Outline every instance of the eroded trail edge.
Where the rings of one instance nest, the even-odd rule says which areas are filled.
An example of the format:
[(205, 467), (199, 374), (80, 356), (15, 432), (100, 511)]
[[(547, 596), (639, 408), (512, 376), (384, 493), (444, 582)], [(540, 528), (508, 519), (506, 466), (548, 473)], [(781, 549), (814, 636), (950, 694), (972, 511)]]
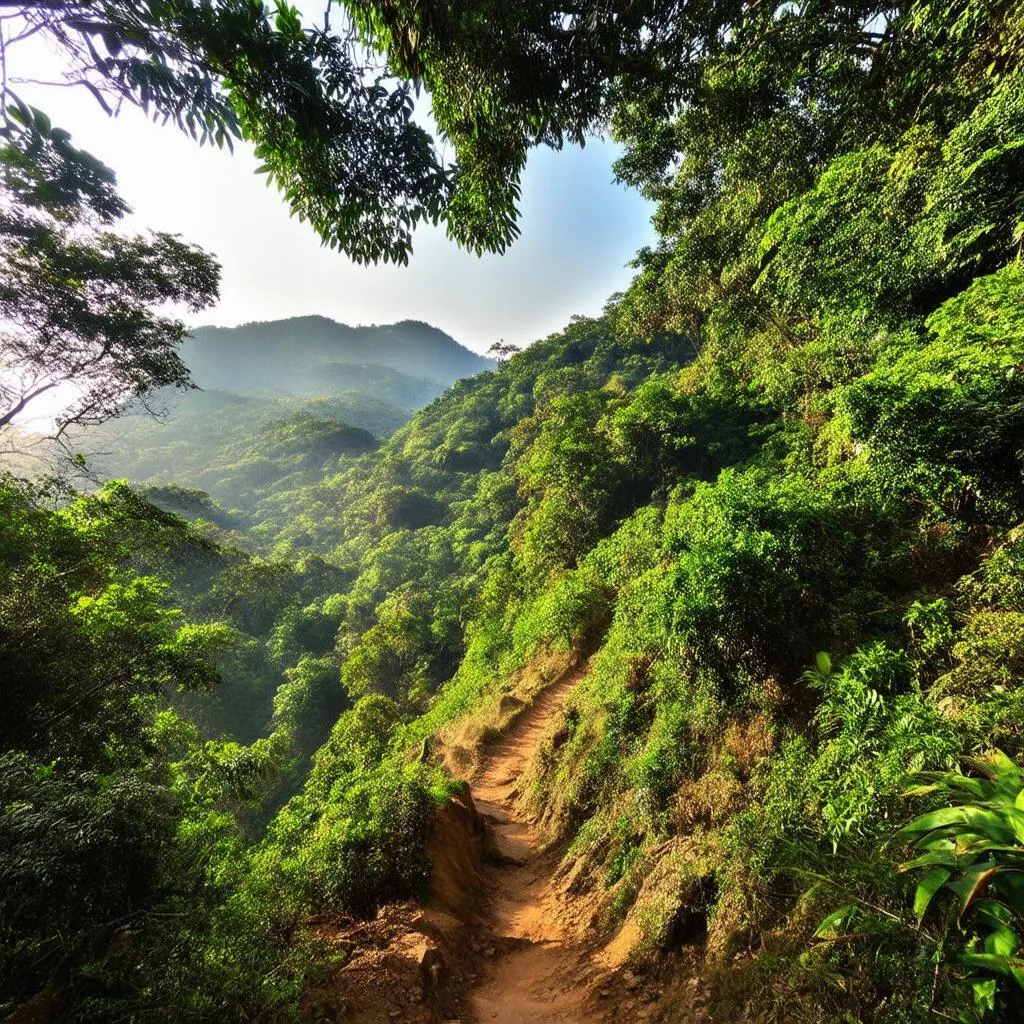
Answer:
[(530, 757), (548, 733), (581, 674), (574, 671), (546, 690), (523, 712), (511, 730), (487, 754), (473, 788), (474, 803), (491, 830), (501, 861), (487, 869), (487, 909), (492, 945), (484, 951), (489, 963), (482, 981), (471, 994), (471, 1009), (478, 1024), (522, 1024), (526, 1022), (569, 1024), (589, 1024), (603, 1019), (595, 1004), (594, 987), (598, 972), (584, 951), (571, 938), (552, 882), (558, 858), (540, 849), (538, 834), (532, 823), (515, 808), (516, 785)]

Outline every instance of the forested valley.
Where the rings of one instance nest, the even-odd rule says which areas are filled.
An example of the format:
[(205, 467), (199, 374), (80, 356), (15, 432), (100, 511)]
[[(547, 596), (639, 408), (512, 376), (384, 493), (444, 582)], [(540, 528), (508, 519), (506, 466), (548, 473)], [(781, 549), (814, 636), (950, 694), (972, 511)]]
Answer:
[[(359, 262), (407, 262), (417, 224), (434, 223), (475, 252), (502, 251), (516, 239), (520, 174), (531, 147), (574, 145), (601, 131), (623, 146), (615, 174), (654, 202), (658, 242), (635, 255), (633, 282), (594, 316), (489, 363), (422, 323), (355, 330), (318, 318), (189, 333), (167, 304), (204, 309), (217, 299), (217, 259), (172, 234), (127, 235), (115, 175), (5, 82), (0, 150), (0, 429), (10, 453), (0, 492), (0, 1019), (8, 1021), (503, 1021), (1015, 1022), (1024, 1016), (1024, 10), (1013, 0), (548, 2), (349, 0), (318, 28), (287, 4), (245, 0), (0, 3), (0, 40), (45, 32), (64, 50), (73, 79), (105, 104), (135, 103), (206, 144), (252, 143), (281, 199), (327, 243)], [(582, 959), (573, 1002), (514, 1016), (492, 1000), (502, 963), (553, 944), (493, 932), (495, 894), (518, 862), (489, 839), (507, 814), (528, 825), (565, 924), (557, 942)], [(57, 384), (71, 386), (48, 443), (64, 469), (30, 472), (18, 415)], [(438, 142), (411, 116), (419, 90), (430, 98)]]

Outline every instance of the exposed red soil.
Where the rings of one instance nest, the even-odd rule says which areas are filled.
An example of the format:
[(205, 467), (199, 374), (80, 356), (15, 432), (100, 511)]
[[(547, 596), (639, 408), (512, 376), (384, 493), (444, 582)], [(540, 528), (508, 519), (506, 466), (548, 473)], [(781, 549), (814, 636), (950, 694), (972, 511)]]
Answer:
[(476, 810), (489, 825), (501, 860), (487, 871), (488, 923), (493, 934), (492, 957), (481, 983), (471, 995), (470, 1004), (476, 1021), (509, 1024), (556, 1022), (560, 1024), (589, 1024), (601, 1018), (589, 1004), (594, 1000), (589, 987), (594, 971), (587, 958), (569, 939), (551, 879), (558, 864), (553, 856), (540, 851), (535, 827), (516, 813), (514, 800), (516, 783), (530, 757), (557, 716), (578, 675), (571, 674), (541, 694), (521, 716), (511, 731), (489, 751), (473, 793)]
[(359, 925), (359, 935), (338, 931), (337, 940), (353, 946), (347, 964), (337, 972), (310, 1018), (377, 1024), (390, 1021), (459, 1024), (599, 1024), (611, 1020), (654, 1021), (657, 1013), (652, 997), (638, 991), (635, 976), (616, 974), (623, 962), (612, 946), (602, 949), (579, 940), (578, 908), (570, 907), (555, 880), (559, 859), (555, 851), (543, 849), (534, 823), (517, 807), (517, 784), (531, 756), (561, 724), (561, 709), (582, 672), (571, 672), (539, 694), (519, 715), (509, 730), (486, 750), (469, 795), (452, 801), (440, 812), (427, 850), (434, 868), (431, 893), (422, 907), (409, 904), (384, 908), (375, 921)]

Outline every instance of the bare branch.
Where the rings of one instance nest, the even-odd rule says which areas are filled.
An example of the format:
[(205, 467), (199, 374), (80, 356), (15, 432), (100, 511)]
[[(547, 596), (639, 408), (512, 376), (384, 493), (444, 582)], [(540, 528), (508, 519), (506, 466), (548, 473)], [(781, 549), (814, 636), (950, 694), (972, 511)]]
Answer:
[(46, 384), (28, 392), (22, 395), (18, 402), (9, 410), (0, 414), (0, 427), (4, 427), (10, 424), (14, 418), (21, 414), (29, 404), (44, 393), (51, 390), (57, 386), (57, 382), (50, 382)]

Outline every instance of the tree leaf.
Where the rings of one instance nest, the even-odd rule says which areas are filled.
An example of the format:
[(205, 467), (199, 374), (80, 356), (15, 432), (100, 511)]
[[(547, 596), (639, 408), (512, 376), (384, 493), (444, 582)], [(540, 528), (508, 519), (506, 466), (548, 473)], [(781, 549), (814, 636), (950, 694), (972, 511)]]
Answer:
[(1011, 928), (1002, 925), (994, 928), (984, 939), (984, 952), (1009, 957), (1013, 956), (1020, 947), (1020, 938)]
[(894, 840), (898, 841), (903, 840), (908, 841), (922, 833), (926, 833), (947, 825), (965, 823), (965, 809), (961, 807), (946, 807), (922, 815), (910, 822), (895, 834)]
[(940, 852), (927, 853), (910, 861), (900, 864), (897, 869), (900, 873), (922, 867), (934, 865), (941, 865), (953, 868), (957, 866), (958, 862), (956, 855), (951, 852)]
[(989, 953), (968, 953), (959, 954), (958, 961), (967, 966), (978, 967), (990, 972), (999, 974), (1003, 976), (1010, 976), (1011, 972), (1007, 957)]
[(846, 928), (859, 913), (859, 909), (854, 905), (847, 905), (836, 910), (827, 915), (815, 931), (814, 937), (826, 939), (838, 935), (845, 934)]

